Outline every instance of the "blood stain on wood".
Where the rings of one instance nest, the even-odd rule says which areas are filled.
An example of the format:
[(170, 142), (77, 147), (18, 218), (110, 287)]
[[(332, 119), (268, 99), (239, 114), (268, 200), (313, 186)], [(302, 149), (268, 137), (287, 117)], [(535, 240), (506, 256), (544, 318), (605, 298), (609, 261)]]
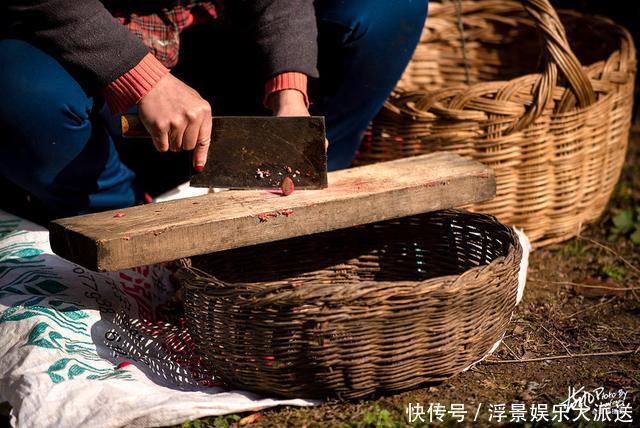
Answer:
[(267, 222), (269, 218), (275, 217), (278, 215), (273, 215), (273, 213), (269, 212), (265, 213), (262, 213), (257, 215), (258, 218), (260, 222)]
[(266, 222), (271, 218), (276, 218), (279, 216), (283, 216), (288, 217), (292, 215), (293, 215), (294, 211), (291, 209), (281, 209), (283, 210), (279, 210), (268, 212), (258, 214), (257, 217), (261, 223)]
[(117, 213), (112, 217), (117, 218), (121, 218), (125, 216), (127, 214), (121, 213)]

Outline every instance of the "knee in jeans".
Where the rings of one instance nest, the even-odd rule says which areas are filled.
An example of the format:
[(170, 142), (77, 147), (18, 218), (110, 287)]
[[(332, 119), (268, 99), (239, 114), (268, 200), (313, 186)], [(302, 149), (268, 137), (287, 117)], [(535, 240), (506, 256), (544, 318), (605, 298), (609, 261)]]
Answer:
[(379, 40), (383, 38), (391, 41), (399, 35), (413, 34), (422, 31), (428, 8), (428, 0), (410, 0), (390, 1), (372, 2), (366, 1), (357, 1), (357, 6), (346, 13), (352, 14), (350, 20), (352, 24), (351, 40), (365, 39), (369, 38)]
[(92, 102), (72, 76), (54, 59), (39, 49), (24, 41), (13, 39), (0, 40), (0, 91), (3, 95), (0, 105), (0, 120), (7, 126), (33, 126), (37, 122), (36, 118), (54, 118), (60, 124), (70, 123), (76, 126), (88, 120)]

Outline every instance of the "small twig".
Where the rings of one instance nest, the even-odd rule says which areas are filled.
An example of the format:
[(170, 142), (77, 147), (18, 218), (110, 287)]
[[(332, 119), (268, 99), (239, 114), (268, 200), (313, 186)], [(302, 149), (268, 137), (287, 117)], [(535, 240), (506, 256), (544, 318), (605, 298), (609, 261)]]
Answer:
[(590, 353), (581, 354), (563, 355), (558, 355), (545, 357), (531, 358), (526, 359), (504, 360), (484, 360), (483, 363), (493, 364), (510, 363), (516, 363), (537, 362), (549, 360), (567, 359), (574, 358), (594, 357), (603, 356), (611, 356), (632, 354), (636, 354), (640, 350), (640, 346), (634, 350), (614, 351), (610, 352)]
[(640, 290), (640, 287), (610, 287), (606, 286), (585, 284), (581, 283), (577, 283), (569, 281), (558, 281), (540, 280), (531, 278), (530, 281), (534, 282), (543, 283), (547, 283), (557, 285), (563, 285), (579, 287), (605, 290), (620, 291), (631, 291)]
[(502, 343), (508, 350), (515, 359), (517, 359), (519, 358), (511, 348), (503, 341)]
[(616, 297), (614, 296), (607, 300), (590, 306), (586, 308), (584, 308), (570, 315), (561, 318), (562, 321), (569, 319), (573, 317), (578, 314), (588, 311), (602, 305), (609, 303), (615, 299)]
[(488, 375), (488, 373), (484, 371), (478, 369), (477, 366), (474, 366), (469, 369), (469, 370), (475, 372), (477, 372), (483, 375)]
[(588, 241), (597, 246), (611, 253), (620, 259), (621, 261), (638, 274), (640, 275), (640, 269), (631, 263), (617, 252), (611, 248), (593, 239), (578, 235), (577, 238)]
[(559, 339), (550, 331), (543, 325), (541, 323), (540, 326), (541, 327), (558, 342), (562, 345), (569, 355), (571, 356), (573, 355), (566, 345)]

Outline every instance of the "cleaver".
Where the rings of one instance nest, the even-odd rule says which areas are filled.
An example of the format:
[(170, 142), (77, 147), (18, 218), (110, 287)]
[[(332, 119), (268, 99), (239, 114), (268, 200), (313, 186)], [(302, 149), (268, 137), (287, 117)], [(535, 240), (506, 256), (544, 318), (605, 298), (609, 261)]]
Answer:
[[(201, 172), (194, 173), (191, 178), (191, 187), (208, 187), (242, 189), (263, 189), (280, 188), (285, 177), (289, 177), (293, 182), (296, 189), (319, 189), (327, 187), (327, 158), (325, 142), (325, 123), (323, 117), (216, 116), (212, 118), (212, 133), (207, 162)], [(137, 115), (122, 115), (121, 120), (122, 136), (132, 138), (151, 138)]]

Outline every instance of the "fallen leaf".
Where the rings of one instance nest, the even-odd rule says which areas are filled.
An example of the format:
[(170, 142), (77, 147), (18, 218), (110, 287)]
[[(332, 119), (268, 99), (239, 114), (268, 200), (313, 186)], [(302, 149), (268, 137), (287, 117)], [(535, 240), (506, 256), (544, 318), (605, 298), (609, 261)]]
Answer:
[(258, 412), (251, 414), (241, 419), (238, 423), (241, 426), (252, 424), (258, 421), (262, 418), (262, 414)]

